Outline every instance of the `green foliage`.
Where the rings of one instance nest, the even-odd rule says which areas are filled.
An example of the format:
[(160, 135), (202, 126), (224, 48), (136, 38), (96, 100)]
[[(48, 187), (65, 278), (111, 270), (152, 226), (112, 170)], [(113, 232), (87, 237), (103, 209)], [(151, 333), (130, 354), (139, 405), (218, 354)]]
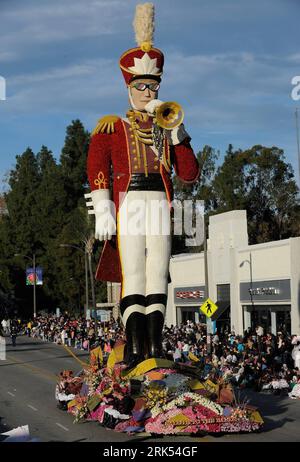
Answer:
[[(181, 199), (192, 198), (204, 200), (206, 216), (222, 213), (232, 210), (239, 210), (243, 209), (247, 211), (249, 243), (252, 244), (288, 238), (300, 235), (300, 213), (299, 190), (296, 184), (292, 167), (285, 159), (283, 151), (276, 147), (267, 147), (256, 145), (247, 150), (234, 150), (232, 145), (229, 145), (222, 164), (217, 167), (218, 153), (207, 145), (197, 155), (199, 161), (202, 166), (202, 173), (198, 182), (191, 187), (183, 185), (176, 179), (174, 183), (175, 197)], [(192, 252), (202, 250), (196, 247), (185, 247), (184, 236), (174, 239), (173, 253)]]
[[(93, 222), (94, 218), (88, 215), (83, 195), (86, 191), (86, 161), (89, 139), (89, 135), (84, 129), (81, 122), (76, 120), (68, 127), (65, 143), (59, 164), (54, 158), (51, 151), (42, 145), (40, 152), (35, 155), (29, 147), (22, 155), (16, 156), (16, 166), (10, 173), (7, 180), (9, 189), (4, 198), (8, 213), (3, 215), (0, 220), (0, 291), (14, 301), (15, 306), (25, 315), (32, 313), (33, 287), (26, 287), (25, 268), (33, 265), (30, 260), (35, 252), (37, 265), (43, 268), (43, 286), (37, 286), (37, 308), (54, 312), (57, 306), (70, 312), (82, 312), (85, 301), (85, 280), (84, 239), (92, 233), (94, 226)], [(105, 302), (106, 284), (97, 284), (97, 300)], [(101, 246), (98, 245), (92, 259), (93, 271), (95, 272)], [(72, 248), (60, 248), (61, 243), (74, 245), (81, 248), (83, 252)], [(21, 254), (17, 258), (14, 254)], [(29, 259), (24, 258), (25, 254)]]
[(212, 188), (214, 199), (213, 213), (220, 213), (235, 209), (247, 209), (249, 239), (251, 244), (287, 238), (299, 235), (300, 213), (299, 190), (295, 181), (293, 170), (290, 164), (286, 163), (283, 151), (276, 147), (266, 147), (258, 145), (244, 151), (239, 150), (234, 152), (230, 145), (223, 163), (218, 169), (212, 184)]
[(74, 120), (71, 125), (67, 127), (65, 142), (60, 159), (61, 170), (62, 174), (64, 187), (66, 192), (67, 201), (67, 205), (70, 210), (77, 206), (78, 202), (83, 196), (87, 182), (86, 162), (90, 137), (89, 133), (84, 128), (80, 120)]

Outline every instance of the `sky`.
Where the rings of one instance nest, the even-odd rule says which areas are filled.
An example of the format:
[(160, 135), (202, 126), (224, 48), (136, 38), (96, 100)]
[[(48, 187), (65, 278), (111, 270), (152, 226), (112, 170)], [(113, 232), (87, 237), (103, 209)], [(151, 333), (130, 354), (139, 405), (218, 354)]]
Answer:
[[(297, 180), (299, 173), (296, 136), (295, 111), (300, 102), (292, 98), (292, 78), (300, 75), (300, 0), (204, 0), (154, 0), (156, 15), (155, 45), (165, 53), (165, 67), (159, 98), (164, 101), (178, 101), (185, 111), (185, 126), (192, 138), (193, 147), (196, 153), (207, 144), (219, 150), (222, 158), (230, 142), (236, 148), (246, 149), (256, 144), (281, 147), (285, 152), (286, 160), (293, 165)], [(132, 24), (137, 0), (0, 0), (0, 74), (6, 81), (6, 100), (0, 100), (0, 192), (6, 188), (5, 179), (15, 164), (15, 156), (22, 154), (29, 146), (36, 154), (42, 145), (46, 145), (58, 160), (64, 142), (66, 127), (75, 119), (80, 119), (89, 131), (93, 129), (98, 119), (106, 114), (124, 115), (128, 107), (127, 92), (118, 64), (120, 55), (135, 44)]]

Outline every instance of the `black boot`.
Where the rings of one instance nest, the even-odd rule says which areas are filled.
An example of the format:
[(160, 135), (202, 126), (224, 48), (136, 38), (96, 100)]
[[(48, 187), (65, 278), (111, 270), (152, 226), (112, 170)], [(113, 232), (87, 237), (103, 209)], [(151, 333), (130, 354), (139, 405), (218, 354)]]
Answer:
[(146, 324), (146, 316), (138, 312), (133, 312), (129, 317), (126, 323), (126, 344), (124, 358), (126, 364), (128, 369), (132, 369), (145, 359), (144, 347), (144, 343)]
[(156, 310), (146, 316), (147, 320), (147, 334), (148, 352), (148, 356), (152, 358), (164, 358), (163, 352), (162, 343), (162, 333), (164, 322), (164, 317), (161, 311)]

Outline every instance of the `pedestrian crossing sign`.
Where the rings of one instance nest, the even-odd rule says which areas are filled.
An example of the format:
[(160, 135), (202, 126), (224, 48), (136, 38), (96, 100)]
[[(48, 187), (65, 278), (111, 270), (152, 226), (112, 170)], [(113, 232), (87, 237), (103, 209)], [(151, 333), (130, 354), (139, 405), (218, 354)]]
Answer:
[(201, 311), (209, 318), (218, 310), (218, 307), (210, 298), (206, 298), (208, 299), (201, 305), (200, 310)]

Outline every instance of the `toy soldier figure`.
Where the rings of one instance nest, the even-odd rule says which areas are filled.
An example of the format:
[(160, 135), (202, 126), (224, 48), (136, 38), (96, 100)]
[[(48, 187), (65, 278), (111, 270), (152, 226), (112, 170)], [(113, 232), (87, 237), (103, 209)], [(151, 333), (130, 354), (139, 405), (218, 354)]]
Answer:
[[(129, 367), (133, 367), (146, 358), (162, 358), (162, 332), (167, 301), (169, 263), (171, 247), (170, 214), (173, 195), (171, 176), (173, 166), (175, 172), (184, 183), (194, 183), (199, 177), (200, 172), (199, 165), (190, 145), (190, 138), (182, 125), (183, 112), (177, 103), (163, 103), (157, 99), (163, 70), (164, 58), (162, 51), (153, 47), (154, 17), (154, 5), (148, 4), (137, 5), (134, 25), (138, 47), (127, 50), (121, 57), (119, 63), (128, 91), (130, 106), (125, 119), (111, 114), (100, 119), (92, 134), (88, 157), (88, 175), (95, 218), (95, 238), (105, 241), (95, 278), (104, 281), (121, 282), (121, 293), (120, 310), (126, 333), (125, 361)], [(130, 227), (130, 212), (139, 204), (144, 230), (138, 234)], [(153, 210), (160, 208), (161, 220), (153, 219)]]

